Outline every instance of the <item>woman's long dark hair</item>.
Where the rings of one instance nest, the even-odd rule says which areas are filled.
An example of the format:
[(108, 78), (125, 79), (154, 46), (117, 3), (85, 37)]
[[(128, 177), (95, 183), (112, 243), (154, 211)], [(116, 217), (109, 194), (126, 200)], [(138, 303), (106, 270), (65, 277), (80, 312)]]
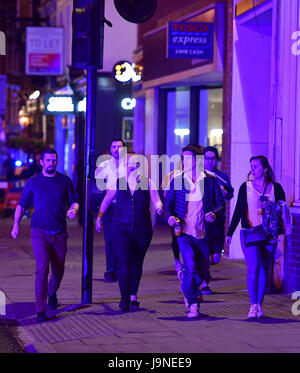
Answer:
[[(257, 155), (259, 156), (254, 156), (250, 158), (250, 163), (254, 160), (259, 160), (263, 168), (266, 169), (266, 177), (267, 181), (273, 184), (277, 183), (276, 182), (274, 173), (270, 165), (268, 160), (265, 156), (261, 155)], [(251, 173), (251, 170), (248, 174), (248, 180)]]

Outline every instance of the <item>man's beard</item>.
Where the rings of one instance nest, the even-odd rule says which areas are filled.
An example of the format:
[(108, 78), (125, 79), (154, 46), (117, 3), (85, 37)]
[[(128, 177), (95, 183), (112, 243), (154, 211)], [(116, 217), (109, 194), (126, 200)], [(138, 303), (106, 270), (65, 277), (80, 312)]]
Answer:
[(46, 170), (47, 173), (50, 174), (54, 174), (56, 172), (56, 168), (54, 167), (48, 167)]

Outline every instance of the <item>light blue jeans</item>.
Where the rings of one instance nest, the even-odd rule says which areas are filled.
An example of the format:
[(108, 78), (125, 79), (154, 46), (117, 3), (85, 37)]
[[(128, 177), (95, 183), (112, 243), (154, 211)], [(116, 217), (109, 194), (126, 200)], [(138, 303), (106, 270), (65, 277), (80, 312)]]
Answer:
[(185, 234), (178, 237), (178, 242), (183, 262), (182, 285), (181, 284), (182, 291), (184, 295), (187, 299), (189, 306), (194, 303), (198, 303), (197, 297), (199, 293), (199, 284), (207, 278), (209, 267), (209, 242), (207, 238), (197, 239), (190, 235)]
[(262, 304), (263, 302), (266, 287), (268, 278), (268, 275), (273, 256), (277, 246), (277, 243), (267, 245), (246, 247), (244, 241), (244, 235), (242, 229), (240, 232), (241, 247), (245, 257), (247, 268), (247, 286), (250, 300), (251, 304)]

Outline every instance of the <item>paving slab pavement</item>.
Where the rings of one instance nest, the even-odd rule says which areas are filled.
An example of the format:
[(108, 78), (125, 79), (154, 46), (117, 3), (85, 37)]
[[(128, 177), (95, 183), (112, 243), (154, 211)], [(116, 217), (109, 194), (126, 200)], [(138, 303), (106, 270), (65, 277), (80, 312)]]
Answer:
[(103, 234), (94, 232), (93, 304), (81, 305), (81, 273), (82, 257), (81, 250), (82, 228), (75, 222), (68, 222), (69, 239), (65, 275), (58, 293), (60, 306), (57, 311), (48, 310), (50, 321), (39, 324), (35, 321), (34, 278), (35, 264), (29, 238), (29, 219), (22, 221), (20, 235), (16, 241), (9, 237), (12, 222), (12, 218), (0, 219), (0, 289), (6, 296), (6, 315), (1, 317), (28, 353), (54, 353), (221, 353), (300, 353), (300, 316), (292, 315), (291, 308), (294, 301), (289, 294), (269, 294), (265, 295), (264, 310), (267, 316), (260, 320), (248, 320), (249, 301), (246, 286), (246, 268), (244, 260), (233, 260), (223, 257), (221, 263), (211, 268), (211, 274), (214, 279), (210, 285), (214, 294), (204, 296), (204, 301), (200, 306), (201, 318), (189, 320), (174, 268), (168, 227), (156, 227), (151, 246), (145, 258), (144, 271), (139, 292), (141, 311), (123, 314), (119, 310), (119, 291), (117, 283), (109, 283), (104, 280), (105, 256)]

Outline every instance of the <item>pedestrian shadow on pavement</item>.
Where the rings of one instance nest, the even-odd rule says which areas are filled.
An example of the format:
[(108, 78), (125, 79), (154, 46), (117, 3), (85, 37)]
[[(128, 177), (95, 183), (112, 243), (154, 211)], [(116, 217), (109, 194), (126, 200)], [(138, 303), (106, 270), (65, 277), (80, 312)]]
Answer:
[[(162, 300), (157, 303), (172, 304), (184, 304), (183, 297), (182, 300)], [(205, 299), (200, 303), (224, 303), (224, 301), (216, 300), (209, 300)]]
[(231, 280), (234, 278), (232, 277), (214, 277), (210, 279), (210, 282), (220, 281)]
[(16, 319), (23, 319), (29, 317), (33, 315), (36, 315), (36, 307), (34, 302), (14, 302), (16, 303), (8, 304), (7, 307), (7, 314), (11, 314), (15, 316)]
[(211, 316), (204, 314), (200, 313), (200, 317), (194, 318), (188, 318), (186, 314), (186, 316), (161, 317), (159, 317), (156, 319), (167, 321), (181, 321), (185, 322), (206, 321), (211, 321), (224, 320), (227, 318), (225, 317), (217, 317)]
[(77, 304), (72, 304), (64, 305), (63, 307), (59, 307), (56, 311), (56, 314), (60, 314), (66, 312), (72, 312), (83, 309), (88, 308), (91, 306), (89, 305), (79, 303)]
[(273, 317), (268, 317), (267, 316), (260, 318), (255, 318), (239, 319), (232, 320), (235, 321), (242, 321), (250, 323), (271, 324), (276, 324), (295, 323), (299, 323), (300, 321), (300, 320), (290, 319), (279, 318)]
[(235, 291), (225, 292), (227, 291), (222, 292), (224, 291), (215, 291), (213, 289), (211, 294), (204, 294), (203, 293), (204, 297), (209, 297), (213, 295), (225, 295), (229, 294), (231, 295), (235, 293)]
[(51, 314), (47, 314), (47, 320), (42, 322), (38, 322), (36, 319), (36, 316), (20, 320), (19, 321), (19, 325), (24, 326), (41, 325), (54, 323), (59, 321), (59, 319), (55, 314), (49, 315)]
[(171, 276), (175, 278), (176, 280), (177, 276), (177, 272), (174, 270), (164, 270), (166, 271), (161, 271), (157, 272), (157, 274), (167, 276)]

